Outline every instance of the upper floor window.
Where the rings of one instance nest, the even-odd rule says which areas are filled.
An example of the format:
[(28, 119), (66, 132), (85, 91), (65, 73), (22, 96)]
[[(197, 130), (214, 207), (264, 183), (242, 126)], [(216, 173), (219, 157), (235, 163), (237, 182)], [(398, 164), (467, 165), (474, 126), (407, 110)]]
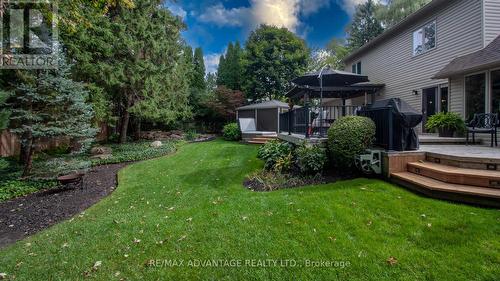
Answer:
[(352, 73), (359, 74), (361, 74), (361, 65), (362, 67), (361, 61), (352, 65)]
[(436, 46), (436, 23), (437, 22), (433, 21), (420, 28), (413, 32), (413, 55), (416, 56), (422, 54), (435, 48)]

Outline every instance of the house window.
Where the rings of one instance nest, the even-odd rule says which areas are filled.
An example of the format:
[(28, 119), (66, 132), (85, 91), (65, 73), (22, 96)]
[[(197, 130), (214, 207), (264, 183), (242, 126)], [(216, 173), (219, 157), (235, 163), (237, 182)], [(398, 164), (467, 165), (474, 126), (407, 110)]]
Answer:
[(436, 22), (434, 21), (429, 23), (413, 32), (413, 55), (416, 56), (422, 54), (435, 48), (436, 46)]
[(492, 107), (492, 113), (496, 113), (500, 114), (500, 70), (496, 70), (491, 72), (491, 87)]
[(362, 66), (361, 61), (352, 65), (352, 73), (359, 74), (360, 76), (361, 72), (361, 68)]
[(448, 87), (446, 86), (442, 86), (440, 89), (440, 111), (445, 113), (448, 112), (449, 102), (449, 94)]
[(466, 108), (466, 112), (465, 112), (467, 120), (472, 120), (475, 114), (485, 113), (486, 107), (485, 109), (486, 85), (486, 76), (485, 72), (480, 74), (473, 75), (465, 77), (465, 88)]

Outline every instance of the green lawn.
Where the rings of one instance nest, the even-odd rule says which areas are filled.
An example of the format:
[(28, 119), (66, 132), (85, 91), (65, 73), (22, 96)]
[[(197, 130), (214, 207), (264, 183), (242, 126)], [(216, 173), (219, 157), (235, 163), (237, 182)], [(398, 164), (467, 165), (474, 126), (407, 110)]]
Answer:
[[(258, 193), (245, 190), (241, 185), (245, 175), (263, 166), (256, 158), (257, 147), (219, 141), (185, 145), (174, 155), (132, 165), (121, 171), (119, 188), (110, 196), (81, 215), (0, 251), (0, 271), (17, 280), (140, 280), (277, 280), (495, 280), (500, 276), (500, 212), (424, 198), (382, 181), (361, 179), (333, 184), (267, 193)], [(189, 260), (202, 260), (223, 259), (243, 262), (240, 267), (188, 267)], [(254, 267), (245, 265), (246, 260), (265, 260), (269, 259), (287, 261), (296, 267)], [(305, 267), (306, 260), (349, 262), (346, 267)], [(148, 266), (150, 259), (185, 261), (182, 266)], [(389, 266), (387, 259), (394, 257), (398, 263)]]

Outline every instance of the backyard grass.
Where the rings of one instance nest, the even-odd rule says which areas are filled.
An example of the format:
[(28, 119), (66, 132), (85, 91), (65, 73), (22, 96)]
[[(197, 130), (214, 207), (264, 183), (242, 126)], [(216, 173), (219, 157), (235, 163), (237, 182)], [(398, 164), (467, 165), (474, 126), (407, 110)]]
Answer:
[[(17, 280), (196, 280), (496, 280), (500, 275), (500, 212), (424, 198), (382, 181), (362, 179), (318, 186), (264, 193), (250, 192), (241, 186), (246, 175), (262, 167), (262, 163), (256, 159), (257, 147), (219, 141), (185, 145), (174, 155), (131, 165), (120, 172), (118, 189), (110, 196), (80, 215), (0, 251), (0, 273)], [(224, 264), (214, 267), (189, 267), (189, 261), (221, 260), (235, 264), (241, 260), (241, 267), (231, 267)], [(333, 266), (306, 267), (306, 260), (343, 262), (344, 266)], [(250, 266), (246, 260), (265, 260), (283, 260), (276, 266)], [(168, 266), (163, 263), (151, 265), (152, 260), (177, 260), (177, 266)]]

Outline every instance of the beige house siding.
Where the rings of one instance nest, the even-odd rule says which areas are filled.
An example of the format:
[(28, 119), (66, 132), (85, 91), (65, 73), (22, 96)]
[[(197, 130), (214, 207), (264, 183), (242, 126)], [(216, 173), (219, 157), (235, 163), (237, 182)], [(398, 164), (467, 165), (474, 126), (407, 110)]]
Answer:
[[(352, 63), (362, 62), (362, 74), (367, 75), (372, 82), (383, 83), (387, 85), (376, 99), (382, 99), (399, 97), (406, 101), (415, 108), (420, 110), (422, 105), (422, 89), (448, 83), (448, 80), (434, 80), (430, 78), (455, 58), (482, 49), (484, 42), (482, 29), (483, 23), (483, 0), (452, 0), (436, 9), (433, 13), (425, 16), (390, 38), (376, 45), (371, 49), (346, 62), (346, 70), (350, 72)], [(436, 21), (437, 36), (437, 45), (435, 49), (414, 57), (412, 52), (413, 44), (413, 31), (434, 20)], [(450, 88), (450, 109), (458, 112), (463, 106), (463, 90), (458, 88), (458, 83)], [(413, 94), (415, 90), (419, 91), (417, 95)]]
[(484, 45), (485, 47), (490, 43), (497, 37), (500, 35), (500, 0), (484, 0)]
[(465, 81), (464, 80), (464, 76), (458, 76), (460, 77), (456, 77), (450, 78), (449, 86), (449, 90), (452, 94), (450, 98), (450, 104), (449, 108), (451, 112), (455, 112), (459, 114), (464, 118), (465, 118), (465, 102), (464, 85)]

